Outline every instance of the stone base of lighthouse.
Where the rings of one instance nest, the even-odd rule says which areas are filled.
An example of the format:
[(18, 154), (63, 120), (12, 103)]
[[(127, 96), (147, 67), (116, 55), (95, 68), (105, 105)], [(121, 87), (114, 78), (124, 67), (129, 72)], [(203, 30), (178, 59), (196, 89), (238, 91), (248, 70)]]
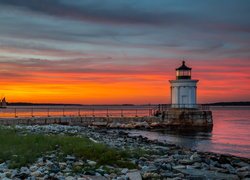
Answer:
[(199, 127), (208, 128), (208, 129), (213, 127), (213, 124), (212, 111), (207, 110), (203, 110), (193, 109), (195, 110), (189, 109), (170, 109), (166, 111), (163, 120), (163, 125), (168, 126), (172, 126), (188, 128), (188, 127), (193, 129), (195, 127)]

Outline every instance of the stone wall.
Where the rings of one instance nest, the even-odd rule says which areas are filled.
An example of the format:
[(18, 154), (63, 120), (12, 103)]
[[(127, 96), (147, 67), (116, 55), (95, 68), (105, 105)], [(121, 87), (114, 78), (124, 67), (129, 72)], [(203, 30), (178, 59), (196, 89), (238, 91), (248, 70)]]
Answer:
[(157, 118), (156, 116), (134, 117), (90, 117), (80, 116), (82, 117), (77, 116), (57, 117), (43, 117), (21, 118), (16, 118), (0, 119), (0, 125), (11, 125), (22, 124), (34, 125), (57, 124), (75, 125), (86, 126), (92, 126), (112, 128), (153, 128), (176, 127), (186, 127), (184, 128), (193, 127), (207, 127), (209, 128), (213, 126), (212, 115), (211, 111), (187, 110), (174, 109), (167, 111), (163, 114), (160, 114)]

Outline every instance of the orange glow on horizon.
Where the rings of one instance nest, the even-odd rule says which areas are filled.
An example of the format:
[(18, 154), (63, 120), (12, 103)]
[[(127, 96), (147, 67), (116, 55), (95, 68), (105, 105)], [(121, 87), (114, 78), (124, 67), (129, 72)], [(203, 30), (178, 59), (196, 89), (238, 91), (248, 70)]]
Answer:
[[(23, 71), (19, 71), (20, 67), (15, 67), (7, 63), (1, 65), (8, 70), (1, 70), (2, 78), (0, 82), (1, 87), (1, 96), (5, 96), (8, 102), (22, 102), (45, 103), (60, 103), (93, 104), (145, 104), (170, 103), (170, 85), (168, 80), (175, 79), (175, 67), (171, 68), (167, 68), (161, 67), (161, 60), (158, 64), (143, 66), (138, 66), (128, 72), (118, 71), (114, 73), (112, 69), (130, 69), (134, 66), (111, 66), (111, 72), (86, 72), (71, 72), (49, 71), (35, 67), (27, 68), (25, 67)], [(230, 67), (224, 66), (219, 67), (211, 65), (204, 65), (204, 63), (190, 62), (192, 69), (192, 79), (198, 79), (198, 103), (204, 103), (224, 101), (246, 101), (250, 99), (249, 88), (249, 78), (246, 72), (249, 72), (249, 67), (242, 66), (231, 72)]]

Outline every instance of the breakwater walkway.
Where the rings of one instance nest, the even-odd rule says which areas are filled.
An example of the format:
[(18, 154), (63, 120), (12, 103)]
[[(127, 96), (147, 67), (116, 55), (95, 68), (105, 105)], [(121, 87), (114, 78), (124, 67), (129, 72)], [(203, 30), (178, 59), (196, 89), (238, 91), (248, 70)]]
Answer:
[(174, 126), (179, 127), (206, 127), (211, 128), (213, 124), (212, 117), (212, 112), (210, 111), (199, 110), (177, 109), (171, 109), (164, 111), (162, 111), (158, 114), (149, 116), (143, 116), (127, 117), (123, 116), (119, 117), (111, 117), (107, 116), (103, 117), (87, 116), (64, 116), (42, 117), (27, 117), (5, 118), (0, 118), (0, 125), (15, 125), (19, 124), (30, 125), (35, 125), (58, 124), (72, 125), (87, 126), (92, 126), (112, 128), (155, 128), (170, 127)]

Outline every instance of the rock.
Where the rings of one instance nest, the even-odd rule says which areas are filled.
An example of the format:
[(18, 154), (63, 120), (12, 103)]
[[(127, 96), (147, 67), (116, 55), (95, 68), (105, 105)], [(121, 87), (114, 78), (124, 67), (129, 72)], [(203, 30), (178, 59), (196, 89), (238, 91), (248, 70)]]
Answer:
[(6, 173), (0, 173), (0, 179), (2, 179), (6, 177), (5, 174)]
[(67, 163), (63, 162), (59, 162), (59, 165), (60, 169), (65, 169), (67, 165)]
[(249, 168), (250, 165), (247, 163), (241, 161), (241, 162), (236, 163), (234, 164), (240, 167), (247, 167), (248, 166)]
[(144, 173), (143, 175), (143, 179), (160, 179), (160, 175), (157, 173)]
[(102, 126), (106, 127), (107, 126), (107, 122), (92, 122), (92, 126)]
[(243, 172), (237, 172), (237, 175), (242, 178), (250, 178), (250, 172), (249, 171), (245, 171)]
[(165, 173), (161, 174), (161, 176), (169, 178), (173, 178), (174, 176), (173, 172), (163, 172)]
[(29, 168), (31, 172), (33, 172), (37, 170), (38, 168), (38, 167), (34, 165), (35, 166), (32, 166)]
[(223, 164), (221, 165), (224, 169), (225, 168), (230, 172), (228, 173), (235, 174), (236, 172), (235, 168), (234, 168), (229, 164)]
[(178, 165), (173, 167), (172, 168), (176, 170), (182, 169), (185, 169), (187, 167), (183, 165)]
[(5, 177), (2, 179), (0, 180), (13, 180), (11, 179), (10, 179), (6, 177)]
[(73, 156), (67, 155), (65, 159), (68, 161), (75, 161), (77, 159)]
[(160, 167), (162, 168), (160, 169), (167, 170), (172, 170), (172, 167), (170, 163), (163, 163)]
[(248, 171), (250, 171), (250, 166), (244, 166), (246, 167), (237, 168), (237, 172)]
[(42, 172), (38, 170), (33, 172), (32, 171), (31, 176), (38, 177), (42, 176)]
[(97, 163), (95, 161), (87, 160), (87, 163), (91, 166), (96, 166)]
[(205, 170), (199, 169), (178, 169), (179, 172), (187, 175), (203, 177), (205, 179), (224, 179), (237, 180), (239, 179), (237, 175), (228, 174), (224, 173), (220, 173), (218, 172)]
[(194, 153), (194, 154), (190, 156), (190, 160), (196, 162), (202, 161), (201, 160), (201, 159), (197, 152)]
[(5, 163), (1, 163), (0, 166), (0, 171), (4, 171), (2, 170), (7, 169), (7, 164)]
[(181, 159), (183, 160), (179, 160), (179, 163), (185, 165), (192, 165), (194, 163), (193, 160), (185, 159)]
[(55, 174), (59, 172), (60, 172), (60, 168), (59, 165), (53, 164), (50, 168), (50, 172), (52, 173), (56, 173)]
[(131, 180), (142, 180), (142, 179), (141, 175), (139, 171), (135, 171), (133, 172), (129, 172), (125, 175)]
[(121, 170), (122, 175), (123, 174), (127, 174), (128, 170), (129, 169), (125, 168)]
[(29, 175), (30, 173), (30, 172), (29, 168), (25, 167), (21, 167), (20, 172), (20, 174), (25, 174)]
[(65, 180), (75, 180), (75, 178), (71, 176), (67, 176), (69, 177), (65, 177)]
[[(86, 178), (83, 180), (107, 180), (107, 178), (102, 176), (88, 176), (84, 175), (83, 178)], [(76, 179), (79, 180), (79, 179), (80, 178)]]
[(156, 172), (158, 170), (156, 166), (154, 165), (150, 165), (148, 166), (144, 166), (140, 169), (144, 172)]

